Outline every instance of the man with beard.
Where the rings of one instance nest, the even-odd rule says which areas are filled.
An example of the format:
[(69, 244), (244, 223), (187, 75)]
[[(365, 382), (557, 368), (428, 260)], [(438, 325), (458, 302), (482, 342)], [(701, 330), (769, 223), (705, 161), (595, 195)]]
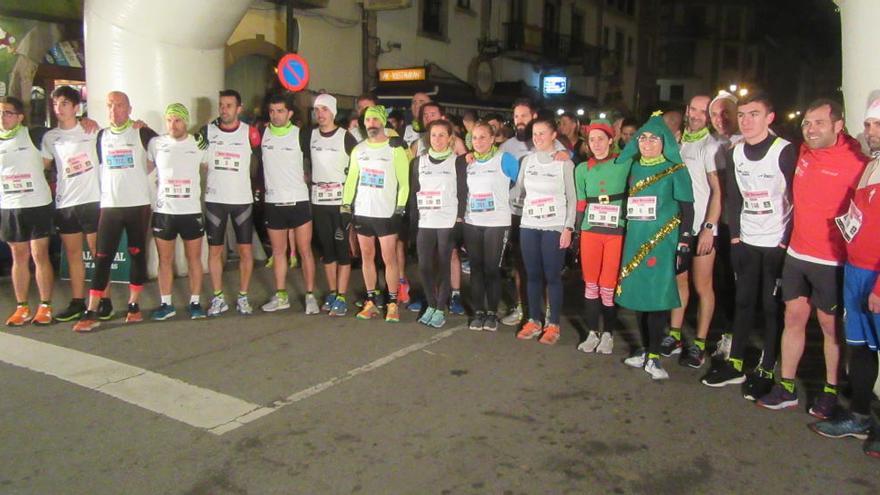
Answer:
[(421, 107), (432, 100), (426, 93), (418, 92), (413, 95), (411, 103), (411, 110), (413, 118), (412, 122), (406, 126), (403, 137), (404, 141), (407, 146), (411, 146), (415, 142), (421, 138), (424, 131), (424, 124), (420, 121)]
[(785, 305), (785, 325), (782, 337), (781, 379), (769, 394), (759, 399), (758, 404), (771, 410), (797, 406), (799, 400), (794, 386), (797, 369), (804, 350), (807, 324), (814, 306), (824, 339), (826, 383), (808, 412), (819, 419), (829, 419), (837, 405), (838, 373), (841, 352), (837, 321), (839, 310), (842, 266), (846, 258), (846, 242), (832, 219), (846, 213), (867, 160), (861, 152), (859, 143), (843, 131), (843, 107), (835, 101), (819, 98), (808, 106), (801, 126), (804, 140), (801, 147), (793, 184), (793, 230), (782, 273), (782, 294)]
[(696, 95), (690, 101), (687, 108), (687, 127), (681, 139), (680, 153), (691, 177), (694, 200), (694, 221), (691, 230), (693, 235), (689, 249), (692, 259), (691, 267), (686, 263), (678, 267), (677, 284), (682, 306), (672, 310), (669, 334), (661, 342), (661, 355), (668, 356), (681, 353), (684, 348), (681, 332), (690, 293), (691, 280), (699, 298), (696, 333), (693, 343), (686, 348), (681, 358), (681, 363), (694, 368), (700, 368), (704, 363), (706, 342), (715, 307), (715, 297), (713, 285), (713, 271), (716, 253), (715, 248), (722, 205), (722, 194), (718, 171), (724, 168), (724, 156), (719, 152), (720, 142), (709, 134), (707, 112), (710, 99), (707, 95)]
[(864, 124), (864, 137), (869, 152), (873, 158), (880, 158), (880, 97), (871, 103), (866, 113)]

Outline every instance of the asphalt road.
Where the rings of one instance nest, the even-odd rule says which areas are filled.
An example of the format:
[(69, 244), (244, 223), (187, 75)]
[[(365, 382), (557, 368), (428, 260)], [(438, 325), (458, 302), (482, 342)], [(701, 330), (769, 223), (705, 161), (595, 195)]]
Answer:
[[(672, 379), (656, 384), (643, 372), (620, 364), (629, 349), (619, 334), (613, 356), (585, 355), (574, 348), (580, 339), (569, 318), (576, 315), (578, 288), (572, 283), (560, 343), (550, 347), (516, 340), (509, 326), (492, 333), (467, 331), (464, 317), (454, 317), (442, 331), (422, 327), (408, 311), (400, 324), (303, 315), (301, 300), (288, 312), (188, 321), (181, 310), (175, 320), (126, 326), (118, 318), (89, 335), (73, 334), (70, 324), (5, 330), (0, 362), (0, 494), (200, 494), (385, 493), (442, 494), (477, 493), (879, 493), (878, 463), (863, 454), (858, 440), (827, 440), (809, 432), (805, 396), (799, 409), (780, 412), (763, 411), (743, 399), (736, 388), (712, 390), (697, 383), (702, 373), (665, 361)], [(156, 411), (187, 398), (173, 394), (190, 387), (261, 408), (260, 418), (212, 431)], [(135, 384), (119, 393), (81, 385), (85, 379), (64, 363), (70, 357), (139, 368), (135, 375), (160, 377), (153, 388)], [(258, 303), (268, 299), (269, 270), (257, 269), (252, 297)], [(0, 313), (6, 315), (14, 305), (9, 279), (0, 280)], [(20, 345), (33, 342), (53, 345), (32, 345), (32, 366), (12, 365)], [(155, 283), (145, 289), (145, 309), (156, 305)], [(203, 412), (225, 414), (224, 406), (206, 399)], [(176, 281), (177, 309), (183, 308), (185, 280)], [(56, 304), (67, 301), (66, 283), (59, 283)], [(292, 294), (302, 294), (299, 271), (294, 274)], [(124, 301), (125, 286), (114, 287), (118, 307)], [(803, 369), (819, 372), (822, 363), (808, 360)], [(171, 404), (142, 406), (166, 397)], [(229, 272), (227, 291), (238, 274)], [(809, 355), (821, 352), (814, 342)]]

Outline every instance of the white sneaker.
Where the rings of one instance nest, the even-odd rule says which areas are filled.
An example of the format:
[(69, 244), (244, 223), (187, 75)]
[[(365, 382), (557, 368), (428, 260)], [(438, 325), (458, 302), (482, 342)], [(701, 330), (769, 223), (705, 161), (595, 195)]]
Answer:
[(587, 353), (591, 353), (595, 351), (600, 341), (599, 334), (595, 331), (590, 330), (585, 341), (578, 345), (577, 349), (583, 352)]
[(522, 305), (517, 305), (513, 310), (501, 319), (501, 323), (507, 326), (518, 326), (522, 323), (523, 315), (523, 310)]
[(602, 354), (608, 355), (612, 353), (614, 341), (611, 332), (602, 332), (599, 343), (595, 350), (597, 353)]
[(713, 358), (723, 358), (723, 360), (728, 360), (730, 355), (732, 344), (732, 335), (728, 333), (724, 333), (718, 343), (715, 350), (712, 355)]
[(239, 295), (237, 299), (237, 303), (236, 304), (238, 312), (243, 315), (252, 315), (253, 311), (252, 307), (246, 295)]
[(208, 310), (207, 314), (212, 317), (221, 315), (224, 312), (228, 311), (229, 307), (225, 300), (222, 296), (214, 296), (212, 299), (211, 304)]
[(320, 308), (318, 304), (317, 300), (313, 294), (307, 294), (305, 298), (305, 314), (309, 315), (320, 314)]
[(623, 363), (628, 366), (636, 368), (642, 368), (645, 366), (646, 356), (646, 352), (641, 352), (624, 359)]
[(649, 374), (653, 380), (664, 380), (669, 378), (668, 373), (662, 367), (658, 359), (649, 359), (646, 363), (644, 368), (645, 372)]
[(270, 301), (265, 304), (261, 307), (262, 311), (267, 312), (272, 312), (280, 310), (289, 309), (290, 307), (289, 301), (288, 297), (284, 297), (274, 294)]

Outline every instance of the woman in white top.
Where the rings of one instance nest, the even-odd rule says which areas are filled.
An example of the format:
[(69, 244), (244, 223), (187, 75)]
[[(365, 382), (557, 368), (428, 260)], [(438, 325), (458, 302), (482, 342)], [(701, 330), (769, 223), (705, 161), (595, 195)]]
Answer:
[[(529, 319), (517, 334), (519, 339), (530, 339), (541, 334), (540, 343), (554, 345), (559, 339), (559, 327), (563, 296), (561, 273), (564, 263), (566, 250), (571, 243), (576, 211), (576, 194), (574, 184), (574, 164), (570, 159), (557, 160), (554, 144), (557, 134), (556, 125), (553, 120), (539, 118), (533, 122), (532, 133), (534, 151), (524, 157), (521, 163), (516, 188), (517, 197), (522, 198), (523, 210), (520, 234), (520, 245), (526, 270)], [(549, 299), (549, 314), (544, 315), (545, 301), (545, 283)]]
[[(426, 153), (414, 159), (411, 168), (410, 211), (418, 215), (417, 248), (420, 273), (427, 302), (427, 308), (419, 319), (420, 323), (437, 328), (444, 327), (450, 289), (450, 261), (455, 242), (454, 228), (461, 225), (464, 214), (463, 205), (459, 205), (458, 197), (457, 156), (454, 150), (454, 137), (452, 125), (447, 120), (436, 120), (428, 124), (426, 133), (430, 143)], [(439, 266), (435, 269), (435, 259)]]

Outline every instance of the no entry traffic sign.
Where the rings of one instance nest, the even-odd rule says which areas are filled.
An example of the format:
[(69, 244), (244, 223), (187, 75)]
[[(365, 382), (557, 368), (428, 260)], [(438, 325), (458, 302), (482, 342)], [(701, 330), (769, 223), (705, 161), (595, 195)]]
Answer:
[(283, 87), (290, 91), (294, 92), (303, 90), (307, 86), (310, 76), (310, 72), (308, 64), (303, 58), (296, 54), (286, 54), (279, 62), (277, 68), (278, 77)]

